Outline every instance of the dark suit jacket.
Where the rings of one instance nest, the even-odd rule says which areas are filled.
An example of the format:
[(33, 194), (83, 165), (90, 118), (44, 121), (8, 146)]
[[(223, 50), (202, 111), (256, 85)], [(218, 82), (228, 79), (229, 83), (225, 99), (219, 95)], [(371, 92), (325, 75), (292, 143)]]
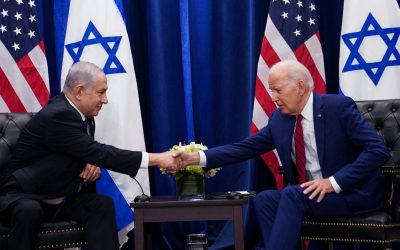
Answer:
[(133, 177), (135, 176), (141, 163), (142, 153), (119, 149), (114, 147), (97, 142), (86, 133), (81, 116), (70, 104), (62, 93), (50, 100), (46, 106), (33, 117), (23, 129), (21, 133), (7, 170), (9, 175), (13, 175), (22, 188), (25, 193), (38, 195), (40, 198), (49, 199), (64, 196), (76, 192), (82, 179), (79, 176), (86, 163), (89, 163), (118, 172), (127, 174)]
[[(342, 190), (342, 194), (345, 198), (349, 206), (354, 213), (376, 210), (382, 206), (383, 194), (382, 176), (379, 168), (390, 156), (380, 136), (366, 122), (360, 114), (353, 100), (347, 97), (334, 95), (319, 95), (314, 93), (313, 107), (314, 127), (319, 161), (323, 178), (333, 176)], [(260, 130), (257, 134), (237, 143), (230, 144), (205, 151), (208, 166), (219, 166), (251, 158), (276, 148), (281, 160), (284, 170), (289, 182), (293, 184), (298, 183), (296, 170), (291, 158), (292, 140), (295, 122), (295, 116), (284, 115), (278, 108), (270, 117), (268, 125)]]

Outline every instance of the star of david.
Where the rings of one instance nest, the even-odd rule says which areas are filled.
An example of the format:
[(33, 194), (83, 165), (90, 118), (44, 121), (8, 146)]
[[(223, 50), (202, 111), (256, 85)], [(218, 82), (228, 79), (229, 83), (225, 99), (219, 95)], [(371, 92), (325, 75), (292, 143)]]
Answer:
[[(342, 36), (344, 42), (350, 50), (350, 54), (343, 69), (344, 72), (359, 70), (364, 70), (375, 85), (376, 87), (386, 67), (400, 65), (400, 56), (399, 51), (395, 48), (400, 34), (400, 27), (386, 28), (382, 28), (370, 12), (360, 31), (346, 34)], [(366, 62), (359, 52), (359, 49), (365, 37), (380, 36), (386, 45), (387, 49), (381, 61), (375, 62)]]
[(126, 73), (126, 71), (123, 66), (117, 58), (116, 53), (118, 50), (122, 36), (117, 36), (103, 37), (91, 21), (90, 21), (81, 41), (76, 42), (65, 45), (66, 49), (72, 58), (74, 62), (79, 62), (85, 47), (96, 44), (100, 44), (104, 49), (108, 55), (107, 61), (105, 63), (103, 70), (105, 74)]

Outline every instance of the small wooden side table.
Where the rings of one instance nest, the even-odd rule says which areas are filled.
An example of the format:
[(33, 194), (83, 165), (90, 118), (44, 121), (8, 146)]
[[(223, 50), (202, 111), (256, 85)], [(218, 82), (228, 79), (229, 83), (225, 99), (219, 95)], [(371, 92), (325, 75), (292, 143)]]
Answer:
[(187, 201), (177, 200), (176, 197), (166, 196), (152, 196), (150, 202), (140, 203), (133, 203), (129, 204), (134, 208), (135, 217), (134, 221), (135, 225), (134, 231), (135, 237), (135, 249), (140, 250), (145, 249), (145, 223), (184, 221), (219, 220), (233, 220), (234, 228), (235, 250), (244, 250), (243, 225), (243, 207), (248, 201), (248, 199), (229, 200), (227, 199), (210, 199), (191, 201)]

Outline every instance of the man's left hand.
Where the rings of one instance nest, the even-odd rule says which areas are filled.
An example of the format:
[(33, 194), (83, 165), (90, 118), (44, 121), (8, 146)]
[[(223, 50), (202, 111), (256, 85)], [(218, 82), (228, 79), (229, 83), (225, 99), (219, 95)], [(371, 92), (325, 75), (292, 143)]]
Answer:
[(84, 179), (85, 182), (91, 182), (95, 181), (100, 178), (101, 174), (101, 172), (100, 168), (94, 165), (87, 163), (85, 167), (82, 172), (81, 171), (80, 177)]
[(306, 189), (302, 192), (307, 195), (307, 194), (312, 193), (309, 195), (309, 199), (313, 199), (318, 196), (317, 201), (318, 203), (322, 201), (326, 194), (334, 192), (334, 189), (329, 179), (314, 179), (316, 180), (309, 181), (302, 184), (300, 186)]

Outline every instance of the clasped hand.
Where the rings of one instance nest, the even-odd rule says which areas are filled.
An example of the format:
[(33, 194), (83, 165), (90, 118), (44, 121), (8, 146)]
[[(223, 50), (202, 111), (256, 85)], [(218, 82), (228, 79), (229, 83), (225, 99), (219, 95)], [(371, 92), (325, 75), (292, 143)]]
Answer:
[(158, 165), (158, 167), (162, 168), (168, 171), (169, 172), (175, 172), (183, 167), (183, 165), (182, 160), (180, 156), (182, 152), (178, 151), (174, 151), (176, 152), (168, 152), (156, 154), (152, 154), (150, 157), (150, 161), (149, 165)]
[(158, 154), (158, 158), (156, 162), (159, 167), (165, 169), (169, 172), (176, 172), (176, 171), (186, 167), (188, 165), (198, 164), (199, 158), (198, 152), (194, 153), (188, 153), (181, 151), (174, 151), (172, 152), (167, 152)]

